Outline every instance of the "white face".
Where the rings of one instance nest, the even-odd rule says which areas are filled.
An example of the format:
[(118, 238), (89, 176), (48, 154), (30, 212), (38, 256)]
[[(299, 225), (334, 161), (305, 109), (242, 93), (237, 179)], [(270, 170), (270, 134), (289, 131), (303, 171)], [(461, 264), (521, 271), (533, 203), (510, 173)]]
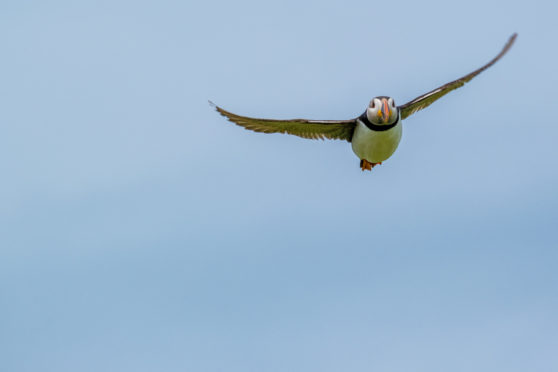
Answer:
[(367, 116), (369, 121), (374, 124), (379, 125), (389, 125), (394, 123), (397, 119), (397, 108), (394, 101), (392, 97), (375, 97), (370, 103), (367, 109)]

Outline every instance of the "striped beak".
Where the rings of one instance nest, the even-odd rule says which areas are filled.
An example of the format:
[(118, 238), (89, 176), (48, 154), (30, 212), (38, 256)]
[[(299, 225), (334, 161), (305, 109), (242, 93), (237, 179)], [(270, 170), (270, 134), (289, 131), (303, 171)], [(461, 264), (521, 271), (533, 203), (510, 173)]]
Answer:
[(389, 108), (387, 99), (383, 98), (382, 101), (380, 109), (381, 114), (380, 115), (381, 117), (383, 122), (388, 122), (389, 119), (391, 115), (391, 112)]

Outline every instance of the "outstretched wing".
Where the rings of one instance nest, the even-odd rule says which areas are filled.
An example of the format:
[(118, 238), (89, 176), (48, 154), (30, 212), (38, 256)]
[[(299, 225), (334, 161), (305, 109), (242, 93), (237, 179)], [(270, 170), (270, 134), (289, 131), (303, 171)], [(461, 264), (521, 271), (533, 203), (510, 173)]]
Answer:
[(356, 124), (357, 118), (348, 120), (329, 121), (298, 119), (285, 120), (263, 119), (242, 116), (231, 113), (214, 104), (210, 100), (210, 104), (222, 115), (232, 122), (247, 129), (257, 132), (270, 133), (285, 133), (309, 139), (338, 139), (351, 141)]
[(423, 95), (422, 95), (403, 105), (399, 106), (402, 119), (404, 119), (416, 112), (427, 107), (434, 102), (451, 91), (460, 87), (497, 62), (502, 57), (506, 54), (513, 44), (518, 34), (514, 33), (510, 38), (500, 53), (488, 63), (476, 70), (456, 80), (446, 84)]

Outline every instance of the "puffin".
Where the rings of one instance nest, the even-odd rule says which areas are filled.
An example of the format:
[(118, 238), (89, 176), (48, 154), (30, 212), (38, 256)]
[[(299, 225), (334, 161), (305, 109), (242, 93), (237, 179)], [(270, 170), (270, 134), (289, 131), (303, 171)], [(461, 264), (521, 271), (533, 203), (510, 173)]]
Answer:
[(232, 122), (248, 130), (265, 133), (283, 133), (309, 139), (328, 139), (345, 140), (351, 143), (353, 151), (360, 160), (361, 171), (370, 170), (392, 156), (400, 142), (402, 134), (402, 121), (414, 113), (427, 107), (448, 93), (462, 86), (493, 65), (507, 53), (518, 35), (514, 33), (508, 40), (499, 54), (483, 66), (468, 74), (458, 79), (445, 84), (418, 97), (404, 104), (397, 106), (393, 98), (388, 96), (378, 96), (373, 98), (364, 112), (358, 117), (347, 120), (324, 120), (290, 119), (286, 120), (254, 118), (235, 114), (224, 109), (209, 101), (210, 105), (215, 108), (217, 112)]

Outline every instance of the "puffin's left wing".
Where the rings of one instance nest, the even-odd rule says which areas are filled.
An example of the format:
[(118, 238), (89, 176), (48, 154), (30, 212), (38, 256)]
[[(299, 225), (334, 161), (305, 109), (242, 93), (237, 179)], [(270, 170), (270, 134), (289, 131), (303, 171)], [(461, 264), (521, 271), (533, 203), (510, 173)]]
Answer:
[(245, 128), (256, 132), (271, 133), (285, 133), (309, 139), (338, 139), (351, 141), (356, 124), (358, 118), (347, 120), (332, 120), (326, 121), (318, 120), (296, 119), (286, 120), (264, 119), (254, 118), (237, 115), (227, 111), (216, 105), (210, 102), (220, 114), (224, 116), (230, 121)]
[(428, 106), (451, 91), (460, 87), (497, 62), (500, 58), (506, 54), (513, 44), (518, 34), (514, 33), (510, 38), (502, 50), (498, 55), (485, 65), (461, 78), (446, 84), (423, 95), (418, 97), (411, 101), (399, 107), (402, 119), (406, 118), (412, 114)]

